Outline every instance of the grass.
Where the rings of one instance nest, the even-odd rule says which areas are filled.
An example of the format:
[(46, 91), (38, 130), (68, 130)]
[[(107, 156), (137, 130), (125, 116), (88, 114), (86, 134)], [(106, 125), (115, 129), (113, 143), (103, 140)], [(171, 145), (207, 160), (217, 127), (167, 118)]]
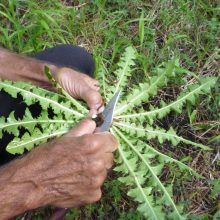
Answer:
[[(60, 43), (67, 43), (81, 45), (93, 53), (97, 66), (105, 61), (109, 74), (115, 69), (119, 55), (127, 45), (134, 45), (138, 52), (138, 67), (136, 77), (131, 80), (140, 81), (143, 75), (147, 77), (153, 73), (155, 66), (168, 60), (172, 57), (178, 57), (182, 65), (188, 69), (189, 73), (173, 79), (173, 84), (179, 84), (179, 87), (172, 85), (160, 91), (159, 96), (163, 96), (167, 100), (174, 99), (184, 85), (192, 83), (195, 77), (219, 75), (220, 69), (219, 64), (220, 52), (219, 46), (220, 26), (220, 2), (216, 0), (157, 0), (151, 1), (137, 0), (133, 1), (121, 0), (95, 0), (91, 3), (87, 1), (31, 0), (2, 0), (0, 4), (0, 45), (14, 51), (28, 55)], [(188, 181), (187, 176), (179, 176), (179, 180), (176, 184), (176, 200), (185, 199), (186, 210), (191, 214), (189, 219), (213, 219), (220, 207), (219, 183), (220, 179), (220, 160), (216, 156), (219, 151), (220, 136), (219, 136), (220, 124), (219, 120), (220, 116), (219, 110), (220, 106), (220, 89), (218, 84), (211, 94), (203, 96), (198, 105), (192, 108), (189, 104), (185, 110), (187, 116), (171, 114), (162, 121), (157, 122), (166, 125), (168, 121), (184, 136), (212, 146), (213, 152), (192, 151), (181, 146), (177, 149), (170, 149), (169, 145), (157, 147), (177, 158), (186, 162), (205, 176), (207, 180), (197, 181)], [(65, 219), (142, 219), (135, 209), (137, 205), (127, 197), (126, 190), (116, 179), (115, 173), (111, 173), (104, 187), (103, 199), (97, 204), (88, 206), (79, 210), (74, 209)], [(25, 219), (44, 219), (52, 210), (47, 208), (37, 210), (26, 215)], [(176, 173), (174, 169), (160, 177), (165, 180)], [(157, 104), (157, 100), (152, 98), (151, 103)]]

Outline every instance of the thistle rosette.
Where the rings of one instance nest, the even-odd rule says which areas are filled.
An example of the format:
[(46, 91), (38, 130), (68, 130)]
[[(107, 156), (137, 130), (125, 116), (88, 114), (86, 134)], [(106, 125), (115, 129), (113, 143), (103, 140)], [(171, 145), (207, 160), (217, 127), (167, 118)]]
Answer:
[[(184, 105), (188, 103), (195, 106), (195, 102), (200, 95), (208, 93), (215, 84), (217, 79), (214, 77), (206, 77), (193, 84), (185, 87), (185, 88), (174, 101), (167, 103), (163, 100), (160, 101), (160, 106), (149, 106), (149, 110), (143, 109), (143, 104), (146, 104), (150, 98), (157, 95), (158, 90), (168, 85), (171, 79), (184, 69), (180, 67), (178, 59), (171, 60), (156, 67), (153, 76), (145, 79), (139, 85), (133, 85), (129, 79), (135, 75), (136, 57), (137, 53), (133, 47), (128, 47), (118, 62), (118, 68), (109, 80), (104, 63), (97, 72), (97, 77), (101, 84), (103, 96), (107, 102), (118, 89), (122, 90), (122, 95), (114, 113), (114, 118), (111, 131), (117, 138), (120, 144), (118, 151), (117, 162), (114, 170), (120, 173), (121, 177), (118, 179), (129, 187), (128, 195), (139, 204), (137, 209), (148, 219), (182, 219), (186, 218), (182, 204), (174, 202), (173, 189), (173, 183), (163, 182), (160, 177), (163, 170), (169, 165), (178, 167), (179, 172), (187, 172), (191, 175), (199, 178), (203, 178), (191, 168), (182, 162), (167, 155), (161, 152), (151, 145), (152, 140), (158, 140), (161, 145), (168, 141), (171, 146), (177, 146), (181, 143), (189, 147), (195, 147), (204, 150), (210, 150), (210, 148), (200, 143), (196, 143), (181, 136), (170, 126), (168, 130), (157, 125), (157, 120), (164, 118), (171, 112), (181, 113)], [(25, 149), (30, 150), (34, 147), (40, 144), (48, 141), (52, 138), (58, 137), (66, 133), (79, 121), (89, 113), (84, 104), (72, 98), (64, 91), (60, 94), (54, 93), (32, 85), (22, 82), (0, 81), (0, 90), (4, 91), (16, 98), (21, 95), (26, 106), (26, 110), (23, 118), (16, 118), (13, 111), (7, 118), (0, 118), (0, 137), (5, 131), (14, 135), (14, 139), (7, 145), (7, 151), (13, 154), (18, 153), (23, 153)], [(33, 116), (29, 108), (33, 103), (38, 103), (40, 107), (40, 112), (38, 116)], [(48, 71), (46, 70), (48, 77), (51, 78)], [(59, 85), (55, 84), (58, 89)]]

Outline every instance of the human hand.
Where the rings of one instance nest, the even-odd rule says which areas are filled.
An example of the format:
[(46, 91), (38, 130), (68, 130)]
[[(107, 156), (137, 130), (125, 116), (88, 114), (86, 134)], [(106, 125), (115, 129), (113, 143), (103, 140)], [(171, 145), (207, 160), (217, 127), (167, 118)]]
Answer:
[(99, 113), (103, 111), (104, 109), (102, 98), (99, 92), (99, 90), (98, 81), (82, 73), (80, 73), (74, 70), (69, 68), (63, 67), (64, 68), (59, 68), (58, 71), (54, 72), (54, 76), (57, 81), (63, 88), (65, 90), (73, 97), (75, 98), (85, 100), (88, 105), (93, 112), (94, 113)]
[(51, 83), (48, 82), (48, 79), (44, 73), (45, 66), (49, 67), (54, 77), (63, 88), (73, 97), (78, 99), (82, 99), (86, 101), (93, 114), (101, 113), (104, 110), (102, 98), (99, 91), (98, 81), (97, 81), (82, 73), (80, 73), (70, 68), (64, 67), (57, 67), (56, 65), (41, 61), (31, 58), (12, 53), (4, 49), (0, 48), (0, 78), (5, 80), (20, 81), (26, 81), (41, 86), (45, 88), (51, 89)]
[(100, 199), (101, 195), (101, 187), (107, 175), (107, 170), (113, 165), (113, 151), (116, 150), (118, 144), (114, 136), (109, 133), (99, 133), (93, 134), (96, 126), (94, 121), (86, 118), (67, 134), (57, 139), (55, 139), (36, 148), (24, 157), (15, 160), (0, 169), (0, 205), (1, 219), (8, 219), (29, 210), (48, 205), (52, 205), (60, 207), (77, 207), (94, 202)]
[(42, 146), (35, 149), (27, 156), (26, 160), (34, 168), (25, 173), (26, 178), (31, 179), (37, 187), (35, 187), (43, 191), (42, 201), (40, 198), (40, 205), (53, 205), (59, 207), (76, 207), (95, 202), (101, 198), (101, 187), (107, 175), (107, 171), (113, 164), (113, 154), (112, 152), (116, 150), (118, 144), (114, 136), (109, 133), (99, 133), (93, 134), (96, 126), (93, 120), (85, 119), (67, 134)]

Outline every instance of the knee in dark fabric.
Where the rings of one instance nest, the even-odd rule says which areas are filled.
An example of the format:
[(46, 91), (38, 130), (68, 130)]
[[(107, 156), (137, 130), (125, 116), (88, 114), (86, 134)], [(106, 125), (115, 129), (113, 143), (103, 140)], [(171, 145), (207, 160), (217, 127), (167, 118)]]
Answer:
[(77, 46), (68, 44), (62, 44), (56, 46), (52, 48), (47, 49), (37, 54), (32, 56), (33, 57), (37, 59), (50, 62), (55, 64), (61, 67), (68, 67), (86, 74), (92, 77), (94, 73), (95, 67), (94, 61), (92, 55), (88, 52), (82, 47)]

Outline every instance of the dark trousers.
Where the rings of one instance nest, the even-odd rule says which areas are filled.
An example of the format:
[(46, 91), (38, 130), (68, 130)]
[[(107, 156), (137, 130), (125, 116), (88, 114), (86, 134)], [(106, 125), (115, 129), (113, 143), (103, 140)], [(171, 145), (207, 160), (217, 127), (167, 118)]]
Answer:
[[(61, 67), (68, 67), (93, 77), (94, 70), (95, 66), (92, 56), (83, 48), (77, 46), (69, 45), (58, 45), (53, 48), (47, 49), (44, 51), (32, 56), (33, 58), (44, 61), (47, 61)], [(13, 98), (5, 92), (0, 91), (0, 117), (8, 117), (10, 113), (14, 111), (15, 117), (20, 119), (24, 113), (26, 106), (22, 101), (22, 97)], [(6, 150), (7, 145), (14, 137), (13, 135), (3, 131), (3, 136), (0, 140), (0, 165), (4, 164), (18, 156), (9, 154)], [(33, 110), (37, 108), (33, 108)]]

